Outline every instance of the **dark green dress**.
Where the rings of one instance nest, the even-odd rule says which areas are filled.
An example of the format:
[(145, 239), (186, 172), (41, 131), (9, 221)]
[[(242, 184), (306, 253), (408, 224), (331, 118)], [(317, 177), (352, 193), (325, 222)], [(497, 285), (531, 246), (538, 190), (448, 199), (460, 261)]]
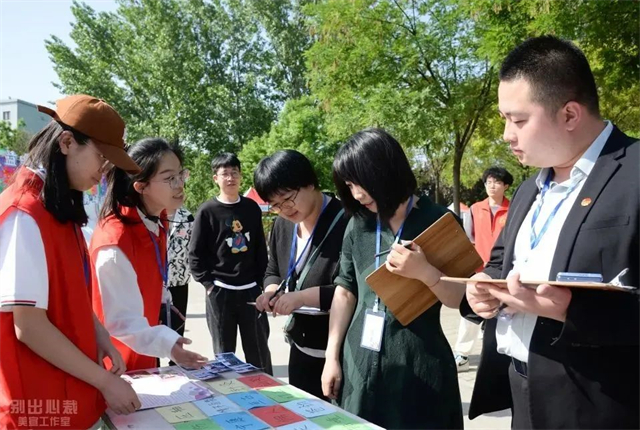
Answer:
[[(365, 311), (373, 308), (376, 296), (364, 279), (375, 269), (376, 218), (366, 219), (353, 217), (345, 232), (340, 272), (334, 283), (347, 289), (356, 296), (357, 302), (353, 318), (346, 334), (342, 359), (343, 381), (342, 389), (338, 402), (342, 408), (382, 427), (392, 429), (456, 429), (464, 427), (456, 367), (452, 351), (440, 325), (440, 314), (441, 302), (437, 303), (407, 326), (402, 326), (390, 312), (386, 311), (384, 334), (380, 353), (360, 347)], [(411, 240), (447, 212), (446, 208), (432, 203), (428, 197), (422, 197), (407, 217), (401, 239)], [(381, 238), (381, 250), (387, 250), (395, 238), (391, 229), (383, 226)], [(381, 310), (386, 309), (381, 301)]]

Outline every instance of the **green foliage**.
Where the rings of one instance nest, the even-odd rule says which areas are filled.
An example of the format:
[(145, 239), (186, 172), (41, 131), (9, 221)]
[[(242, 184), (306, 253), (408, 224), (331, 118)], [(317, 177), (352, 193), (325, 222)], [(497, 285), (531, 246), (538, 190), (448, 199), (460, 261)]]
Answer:
[(19, 155), (27, 154), (29, 142), (32, 136), (24, 128), (24, 122), (21, 118), (18, 123), (18, 129), (13, 129), (9, 123), (5, 121), (0, 121), (0, 148), (12, 151)]
[(254, 139), (244, 146), (239, 155), (243, 165), (243, 184), (248, 185), (253, 184), (253, 172), (259, 161), (264, 157), (282, 149), (294, 149), (302, 153), (309, 158), (317, 173), (321, 188), (325, 190), (333, 190), (333, 184), (331, 178), (331, 168), (334, 156), (338, 148), (339, 142), (328, 137), (325, 128), (325, 114), (311, 97), (305, 96), (299, 99), (291, 100), (287, 102), (278, 120), (274, 125), (269, 133)]

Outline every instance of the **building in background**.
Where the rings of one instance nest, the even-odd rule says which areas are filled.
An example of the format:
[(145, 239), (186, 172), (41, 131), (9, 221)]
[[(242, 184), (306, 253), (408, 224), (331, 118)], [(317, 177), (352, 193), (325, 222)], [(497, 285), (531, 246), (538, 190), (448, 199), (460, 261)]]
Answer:
[(19, 99), (10, 99), (0, 100), (0, 119), (4, 121), (9, 122), (14, 129), (17, 128), (20, 120), (24, 121), (24, 130), (32, 135), (40, 131), (51, 119), (51, 117), (37, 110), (36, 105)]

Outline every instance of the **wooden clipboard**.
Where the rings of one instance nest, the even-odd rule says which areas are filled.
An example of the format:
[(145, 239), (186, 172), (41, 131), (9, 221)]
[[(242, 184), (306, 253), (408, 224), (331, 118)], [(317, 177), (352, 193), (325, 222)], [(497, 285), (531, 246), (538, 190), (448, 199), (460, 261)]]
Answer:
[[(453, 276), (469, 276), (483, 263), (481, 258), (452, 213), (447, 213), (429, 227), (412, 241), (422, 248), (430, 264), (444, 273)], [(438, 301), (434, 293), (423, 283), (417, 280), (403, 277), (389, 272), (383, 263), (381, 266), (367, 277), (366, 281), (385, 305), (402, 325), (406, 326)]]
[[(587, 289), (613, 291), (633, 293), (637, 293), (638, 289), (634, 287), (613, 285), (613, 284), (590, 282), (571, 282), (549, 281), (520, 280), (521, 284), (526, 287), (534, 288), (542, 284), (547, 284), (552, 286)], [(479, 280), (459, 277), (449, 277), (445, 276), (440, 278), (441, 280), (451, 282), (465, 284), (468, 282), (479, 282)], [(507, 284), (507, 280), (499, 279), (493, 279), (488, 282), (506, 288)]]

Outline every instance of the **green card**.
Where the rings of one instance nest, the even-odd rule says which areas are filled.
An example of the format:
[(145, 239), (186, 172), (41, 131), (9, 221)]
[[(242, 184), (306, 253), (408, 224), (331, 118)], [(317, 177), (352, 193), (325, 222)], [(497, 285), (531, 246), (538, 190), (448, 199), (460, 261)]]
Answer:
[(325, 415), (320, 417), (312, 418), (311, 421), (326, 429), (336, 430), (340, 429), (359, 430), (370, 430), (370, 427), (342, 413), (332, 413), (334, 414)]
[(281, 385), (283, 386), (271, 387), (259, 389), (260, 393), (274, 401), (280, 403), (285, 403), (290, 401), (309, 398), (309, 396), (297, 389), (290, 385)]
[(174, 426), (176, 430), (223, 430), (218, 424), (214, 422), (209, 419), (203, 420), (193, 421), (176, 424)]
[(182, 404), (157, 408), (156, 411), (162, 415), (165, 419), (165, 420), (171, 424), (182, 423), (182, 422), (203, 420), (207, 418), (196, 406), (191, 403)]

